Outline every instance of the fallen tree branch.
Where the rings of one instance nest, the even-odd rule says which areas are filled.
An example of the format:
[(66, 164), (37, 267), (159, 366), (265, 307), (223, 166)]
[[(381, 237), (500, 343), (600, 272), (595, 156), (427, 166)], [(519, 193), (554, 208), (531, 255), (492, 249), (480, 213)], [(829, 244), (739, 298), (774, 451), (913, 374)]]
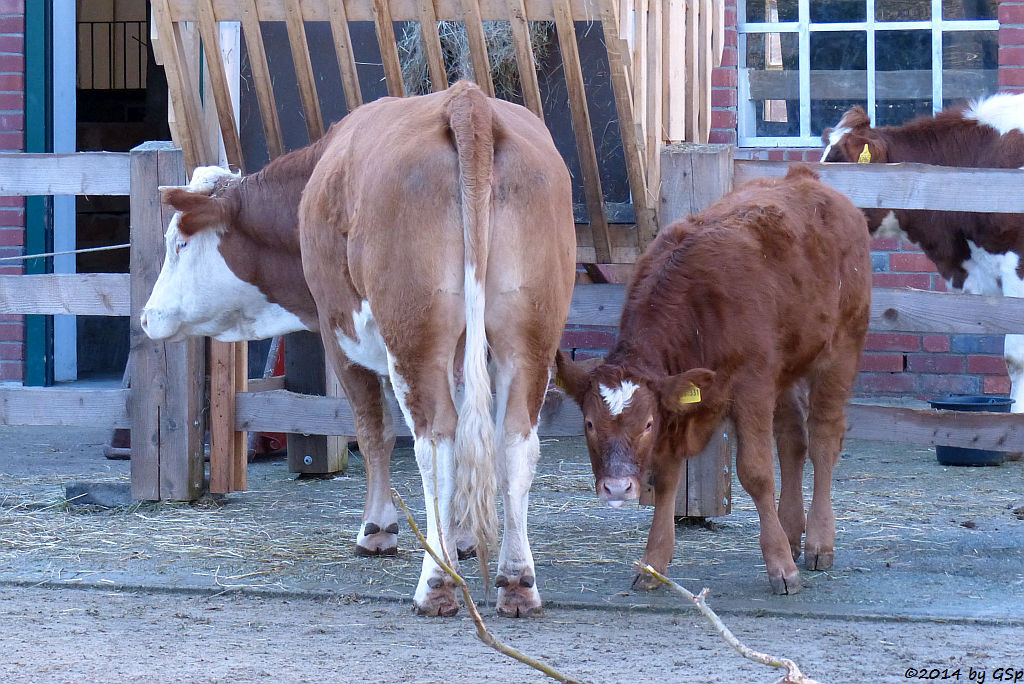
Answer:
[(650, 575), (669, 588), (693, 602), (697, 608), (711, 623), (720, 636), (732, 647), (747, 659), (787, 671), (786, 675), (775, 684), (819, 684), (818, 682), (804, 675), (794, 661), (787, 658), (781, 658), (756, 651), (748, 647), (739, 640), (706, 603), (706, 597), (709, 590), (705, 587), (697, 596), (680, 585), (666, 577), (654, 569), (650, 565), (634, 562), (635, 566), (640, 570)]
[[(529, 656), (499, 641), (488, 631), (476, 606), (466, 582), (430, 545), (416, 523), (406, 504), (397, 490), (391, 489), (392, 500), (405, 512), (410, 527), (425, 550), (431, 557), (453, 580), (460, 588), (477, 629), (477, 636), (482, 642), (501, 653), (527, 665), (558, 681), (568, 684), (580, 684), (578, 681), (562, 674), (548, 665)], [(441, 542), (442, 550), (447, 558), (447, 554), (442, 536)]]

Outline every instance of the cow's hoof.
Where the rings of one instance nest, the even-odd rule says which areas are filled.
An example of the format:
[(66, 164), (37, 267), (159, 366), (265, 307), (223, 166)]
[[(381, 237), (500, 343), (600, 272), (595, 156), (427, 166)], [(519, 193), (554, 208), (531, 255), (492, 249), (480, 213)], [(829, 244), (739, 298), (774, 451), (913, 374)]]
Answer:
[(805, 558), (805, 569), (821, 571), (831, 569), (834, 562), (834, 550), (830, 549), (821, 549), (814, 551), (808, 549)]
[(647, 573), (639, 573), (634, 576), (632, 583), (632, 589), (635, 591), (654, 591), (662, 586), (661, 582), (653, 576)]
[(800, 557), (801, 555), (801, 548), (799, 543), (791, 546), (791, 551), (792, 557), (795, 563)]
[(533, 617), (540, 616), (543, 612), (542, 603), (535, 582), (535, 576), (528, 574), (512, 579), (502, 573), (496, 576), (495, 584), (498, 588), (497, 613), (504, 617)]
[(802, 587), (800, 573), (797, 571), (784, 577), (769, 575), (770, 584), (773, 593), (779, 595), (800, 593)]
[(456, 597), (454, 582), (449, 578), (432, 577), (427, 582), (428, 589), (422, 599), (417, 596), (414, 600), (414, 612), (420, 616), (431, 617), (450, 617), (456, 615), (459, 610), (459, 604)]
[(393, 523), (383, 530), (377, 525), (369, 522), (364, 524), (363, 529), (355, 545), (355, 555), (360, 556), (396, 556), (398, 551), (397, 543), (398, 527), (397, 523)]

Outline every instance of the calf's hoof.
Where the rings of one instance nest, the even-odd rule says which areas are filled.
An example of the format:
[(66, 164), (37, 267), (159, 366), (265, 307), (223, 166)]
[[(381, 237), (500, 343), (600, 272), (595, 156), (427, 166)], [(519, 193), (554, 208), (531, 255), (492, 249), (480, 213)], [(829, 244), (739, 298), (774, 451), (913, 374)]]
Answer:
[(457, 614), (460, 606), (456, 597), (454, 581), (449, 578), (435, 577), (430, 578), (427, 582), (428, 589), (423, 597), (418, 596), (421, 592), (417, 590), (417, 595), (414, 599), (414, 612), (418, 615), (426, 617), (450, 617)]
[(808, 549), (805, 555), (805, 569), (821, 571), (831, 569), (834, 562), (834, 550), (830, 549), (819, 549), (815, 551)]
[(497, 612), (501, 617), (533, 617), (540, 616), (543, 612), (542, 602), (535, 584), (535, 577), (527, 573), (510, 579), (507, 575), (498, 574), (494, 583), (498, 587)]
[(397, 537), (399, 529), (397, 523), (393, 523), (382, 530), (376, 523), (364, 523), (363, 529), (356, 542), (355, 551), (356, 556), (393, 556), (398, 554)]
[(637, 573), (632, 580), (632, 589), (635, 591), (651, 591), (660, 588), (662, 585), (660, 581), (647, 573)]
[(799, 593), (802, 589), (800, 573), (797, 571), (789, 575), (783, 576), (768, 575), (771, 587), (773, 593), (779, 595)]

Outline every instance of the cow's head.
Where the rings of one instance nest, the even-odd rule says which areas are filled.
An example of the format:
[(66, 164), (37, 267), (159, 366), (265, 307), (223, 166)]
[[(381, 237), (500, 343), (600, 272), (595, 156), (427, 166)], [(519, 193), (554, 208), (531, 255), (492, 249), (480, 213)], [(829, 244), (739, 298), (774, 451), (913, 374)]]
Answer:
[(888, 147), (884, 140), (870, 124), (870, 119), (866, 111), (861, 106), (855, 106), (846, 112), (836, 127), (825, 129), (822, 138), (825, 147), (820, 161), (824, 163), (829, 162), (888, 162)]
[[(295, 315), (269, 301), (256, 285), (243, 279), (229, 266), (222, 243), (239, 215), (239, 198), (230, 188), (238, 182), (238, 176), (218, 167), (200, 167), (194, 170), (191, 182), (183, 188), (161, 188), (162, 201), (177, 210), (167, 228), (165, 257), (158, 279), (141, 315), (142, 330), (153, 339), (177, 338), (186, 335), (207, 335), (223, 341), (238, 341), (268, 337), (306, 328)], [(236, 240), (233, 250), (245, 252), (244, 243)]]
[(639, 497), (642, 484), (646, 482), (658, 448), (672, 448), (674, 457), (682, 448), (687, 456), (695, 454), (702, 448), (717, 420), (709, 416), (709, 407), (716, 403), (715, 371), (701, 368), (689, 370), (676, 375), (654, 379), (626, 373), (622, 368), (594, 361), (576, 362), (560, 350), (556, 357), (558, 382), (581, 408), (584, 418), (585, 434), (594, 474), (597, 496), (614, 507)]

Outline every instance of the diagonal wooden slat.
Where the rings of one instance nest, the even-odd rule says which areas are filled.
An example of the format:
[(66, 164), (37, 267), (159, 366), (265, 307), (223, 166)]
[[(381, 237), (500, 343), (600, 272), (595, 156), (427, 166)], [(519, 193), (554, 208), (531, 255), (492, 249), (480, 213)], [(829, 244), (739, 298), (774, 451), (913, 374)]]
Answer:
[(222, 55), (218, 25), (214, 18), (212, 0), (197, 0), (198, 24), (206, 59), (207, 71), (213, 91), (218, 121), (228, 163), (234, 170), (244, 171), (244, 163), (241, 145)]
[(541, 97), (537, 75), (537, 69), (533, 53), (528, 20), (524, 0), (507, 0), (510, 24), (524, 102), (527, 107), (543, 121), (544, 117)]
[(305, 30), (301, 8), (299, 0), (286, 0), (286, 27), (292, 56), (309, 139), (311, 143), (323, 136), (324, 128)]
[(466, 28), (474, 74), (474, 79), (487, 96), (491, 97), (495, 94), (483, 26), (479, 0), (462, 0), (464, 24)]
[(418, 5), (420, 16), (421, 39), (427, 62), (432, 92), (446, 89), (449, 85), (444, 61), (442, 48), (438, 32), (436, 8), (433, 0), (418, 0)]
[(389, 95), (397, 97), (403, 97), (405, 93), (401, 69), (389, 0), (373, 0), (373, 6), (374, 22), (382, 60)]
[(660, 194), (660, 158), (664, 137), (662, 109), (663, 102), (661, 93), (663, 52), (661, 46), (663, 26), (662, 1), (649, 2), (647, 21), (647, 88), (645, 93), (646, 101), (646, 149), (648, 157), (647, 164), (647, 186), (656, 196)]
[(256, 93), (269, 156), (272, 160), (284, 153), (283, 137), (279, 120), (258, 12), (255, 0), (240, 0), (240, 19), (248, 53)]
[(348, 18), (344, 0), (337, 0), (330, 4), (330, 21), (333, 39), (347, 107), (350, 112), (363, 103), (358, 78), (358, 74), (353, 50)]

